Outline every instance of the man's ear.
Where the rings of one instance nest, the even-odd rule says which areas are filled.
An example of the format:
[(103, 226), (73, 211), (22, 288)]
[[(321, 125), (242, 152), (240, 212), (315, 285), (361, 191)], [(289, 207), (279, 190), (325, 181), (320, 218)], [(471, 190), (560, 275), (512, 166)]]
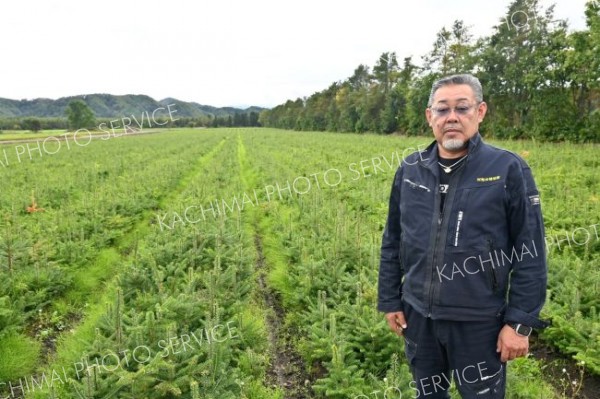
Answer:
[(478, 107), (478, 119), (479, 123), (481, 123), (485, 117), (485, 116), (487, 112), (487, 105), (485, 102), (481, 102)]

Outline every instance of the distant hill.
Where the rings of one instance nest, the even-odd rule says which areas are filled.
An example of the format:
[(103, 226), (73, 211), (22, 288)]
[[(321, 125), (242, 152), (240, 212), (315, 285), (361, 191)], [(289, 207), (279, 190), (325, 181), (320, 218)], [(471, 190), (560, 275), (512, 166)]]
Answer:
[(155, 109), (170, 104), (176, 104), (170, 108), (177, 110), (175, 117), (185, 117), (196, 118), (204, 116), (222, 117), (233, 116), (237, 114), (262, 111), (264, 108), (254, 106), (244, 109), (229, 107), (220, 108), (207, 105), (203, 105), (193, 102), (186, 102), (171, 98), (167, 98), (159, 101), (145, 95), (122, 95), (100, 94), (90, 94), (59, 98), (55, 100), (42, 98), (31, 100), (16, 100), (0, 98), (0, 118), (38, 117), (43, 118), (64, 118), (66, 108), (69, 102), (76, 99), (84, 101), (92, 110), (97, 118), (118, 118), (131, 115), (140, 115), (143, 111), (151, 112)]

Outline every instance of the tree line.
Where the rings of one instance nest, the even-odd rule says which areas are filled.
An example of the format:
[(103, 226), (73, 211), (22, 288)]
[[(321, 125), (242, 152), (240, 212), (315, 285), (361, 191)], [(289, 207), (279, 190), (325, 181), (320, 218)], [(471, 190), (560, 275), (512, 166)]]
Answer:
[(463, 21), (457, 19), (451, 27), (440, 29), (430, 52), (423, 56), (420, 65), (416, 65), (411, 57), (404, 58), (399, 64), (395, 52), (383, 52), (372, 68), (361, 64), (355, 70), (352, 76), (306, 98), (290, 100), (269, 110), (262, 111), (258, 121), (264, 126), (309, 131), (367, 132), (387, 133), (398, 132), (409, 135), (430, 134), (424, 115), (432, 83), (440, 77), (457, 73), (471, 73), (478, 77), (484, 87), (484, 99), (490, 108), (481, 129), (488, 137), (507, 138), (533, 138), (548, 141), (600, 142), (600, 59), (598, 52), (600, 45), (600, 0), (589, 1), (585, 7), (586, 30), (569, 32), (567, 21), (554, 19), (554, 6), (542, 10), (538, 0), (515, 0), (510, 4), (507, 13), (493, 29), (492, 35), (475, 40)]
[[(100, 124), (109, 125), (111, 120), (115, 121), (115, 118), (96, 118), (90, 107), (84, 102), (80, 100), (71, 100), (65, 110), (65, 118), (51, 117), (22, 117), (0, 118), (0, 133), (4, 130), (25, 130), (35, 132), (42, 130), (76, 130), (81, 128), (92, 129), (97, 129)], [(259, 113), (255, 111), (248, 112), (236, 112), (225, 116), (209, 115), (205, 115), (197, 117), (179, 117), (175, 120), (170, 120), (163, 117), (157, 118), (156, 122), (166, 127), (252, 127), (259, 126)], [(157, 126), (152, 126), (150, 120), (146, 120), (141, 122), (143, 128)]]

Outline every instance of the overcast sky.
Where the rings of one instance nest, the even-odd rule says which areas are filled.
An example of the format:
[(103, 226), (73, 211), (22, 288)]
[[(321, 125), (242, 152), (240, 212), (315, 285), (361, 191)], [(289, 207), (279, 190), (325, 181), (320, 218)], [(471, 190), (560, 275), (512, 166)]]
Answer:
[[(146, 94), (158, 100), (169, 97), (216, 106), (241, 106), (256, 105), (270, 107), (298, 97), (308, 96), (350, 76), (360, 63), (372, 66), (383, 52), (395, 51), (400, 62), (404, 57), (413, 55), (416, 62), (431, 49), (437, 32), (457, 19), (464, 20), (476, 38), (489, 34), (492, 26), (505, 16), (510, 1), (456, 0), (428, 0), (412, 1), (390, 0), (289, 0), (195, 0), (142, 1), (126, 0), (4, 0), (0, 5), (0, 97), (15, 99), (50, 98), (92, 93), (129, 94)], [(568, 20), (572, 29), (585, 29), (584, 0), (557, 0), (555, 17)], [(541, 4), (546, 7), (554, 2), (542, 0)]]

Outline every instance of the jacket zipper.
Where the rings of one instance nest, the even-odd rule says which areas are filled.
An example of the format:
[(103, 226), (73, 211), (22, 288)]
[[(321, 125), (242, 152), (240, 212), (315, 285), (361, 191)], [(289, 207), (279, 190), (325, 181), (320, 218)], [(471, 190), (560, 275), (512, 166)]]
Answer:
[[(436, 264), (437, 258), (437, 252), (436, 250), (438, 245), (440, 233), (441, 233), (441, 229), (443, 218), (443, 211), (441, 212), (439, 211), (439, 207), (437, 207), (439, 212), (438, 223), (434, 245), (433, 247), (434, 251), (432, 266)], [(433, 300), (433, 281), (429, 288), (429, 304), (427, 317), (430, 318), (432, 314)], [(436, 195), (439, 195), (439, 189), (436, 190)], [(446, 203), (444, 203), (444, 208), (446, 207)]]
[[(463, 165), (450, 179), (450, 189), (446, 194), (443, 208), (440, 212), (438, 199), (440, 195), (439, 186), (439, 181), (436, 180), (435, 197), (434, 206), (438, 215), (438, 220), (436, 233), (434, 242), (431, 268), (435, 267), (437, 261), (439, 248), (438, 247), (442, 233), (442, 227), (446, 224), (446, 229), (448, 228), (444, 215), (448, 215), (447, 209), (452, 209), (455, 194), (458, 183), (466, 165)], [(430, 318), (432, 314), (433, 303), (434, 275), (432, 271), (432, 274), (429, 289), (429, 305), (427, 311), (427, 317)], [(441, 251), (443, 257), (445, 253), (445, 248)], [(465, 164), (470, 160), (467, 157)], [(446, 237), (447, 233), (443, 235)]]

